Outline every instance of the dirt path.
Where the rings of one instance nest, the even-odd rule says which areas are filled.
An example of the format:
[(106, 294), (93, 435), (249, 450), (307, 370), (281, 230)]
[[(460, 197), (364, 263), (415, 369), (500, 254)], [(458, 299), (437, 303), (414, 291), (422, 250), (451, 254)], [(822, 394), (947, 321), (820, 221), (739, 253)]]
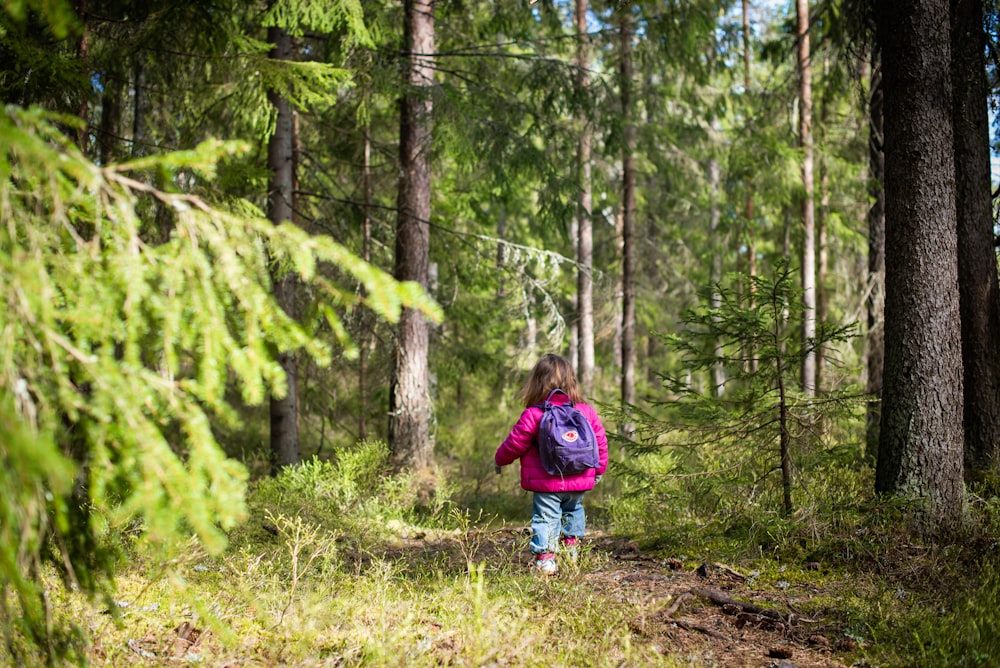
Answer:
[[(789, 586), (782, 590), (755, 588), (753, 578), (721, 564), (693, 564), (643, 553), (634, 543), (601, 535), (588, 537), (588, 548), (594, 552), (589, 561), (596, 565), (588, 570), (585, 566), (582, 577), (591, 584), (595, 592), (610, 599), (634, 605), (643, 613), (629, 623), (637, 641), (651, 644), (663, 653), (687, 658), (694, 665), (715, 665), (730, 668), (842, 668), (847, 665), (834, 658), (834, 653), (852, 650), (851, 642), (840, 628), (820, 619), (809, 619), (798, 613), (802, 603), (826, 593), (816, 586)], [(484, 534), (475, 549), (477, 559), (490, 559), (502, 554), (510, 555), (510, 546), (524, 530), (507, 529)], [(530, 557), (524, 554), (522, 561), (525, 568), (531, 568)]]
[(619, 540), (597, 537), (594, 548), (607, 552), (609, 559), (606, 566), (585, 576), (604, 595), (644, 604), (643, 609), (657, 611), (632, 621), (632, 631), (645, 640), (661, 647), (662, 651), (694, 658), (700, 655), (705, 662), (730, 667), (780, 666), (784, 668), (832, 668), (846, 666), (832, 656), (835, 650), (848, 650), (842, 630), (798, 614), (801, 602), (823, 593), (816, 588), (790, 588), (778, 593), (755, 589), (750, 578), (721, 564), (686, 565), (675, 559), (658, 559), (642, 553), (635, 545)]

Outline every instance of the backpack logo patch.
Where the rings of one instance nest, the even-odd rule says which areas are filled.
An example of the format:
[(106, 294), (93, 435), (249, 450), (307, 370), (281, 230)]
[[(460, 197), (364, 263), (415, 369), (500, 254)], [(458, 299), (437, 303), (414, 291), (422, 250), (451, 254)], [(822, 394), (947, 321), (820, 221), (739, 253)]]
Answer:
[(575, 475), (599, 466), (599, 453), (596, 436), (587, 417), (570, 402), (562, 404), (552, 403), (551, 398), (557, 393), (566, 394), (562, 389), (555, 389), (548, 396), (544, 403), (538, 406), (543, 412), (539, 425), (537, 445), (543, 466), (549, 475), (560, 476)]

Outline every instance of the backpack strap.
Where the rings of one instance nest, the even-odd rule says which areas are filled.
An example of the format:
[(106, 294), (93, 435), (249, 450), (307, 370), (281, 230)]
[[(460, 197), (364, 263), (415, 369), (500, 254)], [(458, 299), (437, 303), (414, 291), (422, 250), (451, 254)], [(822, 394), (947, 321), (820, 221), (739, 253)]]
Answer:
[(552, 390), (542, 402), (537, 404), (531, 405), (540, 409), (545, 410), (547, 406), (551, 404), (551, 400), (554, 395), (558, 393), (566, 394), (562, 389), (557, 388)]
[(570, 399), (570, 403), (575, 407), (575, 403), (573, 403), (569, 396), (563, 389), (559, 388), (555, 388), (550, 392), (543, 405), (550, 403), (553, 396), (557, 394), (562, 394), (568, 398), (566, 399)]

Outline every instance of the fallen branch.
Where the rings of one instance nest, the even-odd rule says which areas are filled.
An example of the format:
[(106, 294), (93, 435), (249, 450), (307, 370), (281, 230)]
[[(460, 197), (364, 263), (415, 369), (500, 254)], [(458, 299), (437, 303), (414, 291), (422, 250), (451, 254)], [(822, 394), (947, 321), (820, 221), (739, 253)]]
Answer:
[(744, 582), (747, 578), (747, 576), (724, 564), (719, 562), (713, 562), (714, 567), (721, 570), (732, 578), (740, 582)]
[(689, 631), (696, 631), (718, 639), (725, 640), (729, 639), (727, 636), (704, 625), (694, 623), (687, 620), (673, 620), (673, 623), (679, 627)]
[(682, 603), (689, 598), (693, 598), (694, 594), (690, 591), (686, 591), (679, 595), (670, 607), (664, 611), (663, 615), (668, 618), (672, 616), (679, 608)]
[(706, 579), (714, 569), (720, 571), (730, 578), (742, 583), (747, 580), (747, 576), (739, 572), (727, 565), (720, 562), (713, 562), (711, 565), (704, 563), (694, 572), (701, 577)]
[(764, 608), (751, 603), (741, 602), (726, 595), (721, 592), (709, 589), (699, 588), (692, 588), (689, 592), (693, 595), (708, 599), (712, 602), (721, 607), (726, 606), (735, 606), (744, 612), (767, 617), (782, 622), (787, 622), (788, 620), (775, 610)]
[[(764, 617), (783, 624), (791, 624), (791, 615), (787, 619), (777, 611), (761, 607), (752, 603), (743, 602), (732, 598), (718, 591), (704, 588), (692, 588), (679, 594), (672, 604), (661, 615), (667, 619), (677, 612), (684, 601), (696, 597), (704, 598), (721, 607), (729, 614), (735, 614), (742, 613)], [(729, 612), (734, 610), (739, 612)]]

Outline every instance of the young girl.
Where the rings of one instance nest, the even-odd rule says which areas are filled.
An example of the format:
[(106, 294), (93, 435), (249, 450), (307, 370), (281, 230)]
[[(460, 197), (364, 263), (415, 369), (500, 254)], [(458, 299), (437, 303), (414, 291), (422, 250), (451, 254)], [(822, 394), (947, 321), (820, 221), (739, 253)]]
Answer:
[[(502, 467), (520, 459), (521, 487), (533, 493), (531, 552), (535, 555), (535, 567), (548, 576), (556, 573), (555, 553), (560, 543), (571, 555), (575, 555), (577, 543), (585, 531), (584, 493), (590, 490), (599, 482), (607, 467), (608, 453), (606, 433), (595, 409), (583, 402), (575, 374), (567, 359), (555, 354), (547, 354), (537, 362), (519, 393), (525, 408), (518, 420), (495, 454), (495, 467), (498, 474)], [(574, 475), (563, 476), (551, 475), (544, 468), (536, 443), (540, 420), (543, 413), (541, 406), (555, 389), (563, 390), (551, 397), (552, 404), (572, 401), (588, 420), (593, 428), (599, 448), (599, 466)]]

